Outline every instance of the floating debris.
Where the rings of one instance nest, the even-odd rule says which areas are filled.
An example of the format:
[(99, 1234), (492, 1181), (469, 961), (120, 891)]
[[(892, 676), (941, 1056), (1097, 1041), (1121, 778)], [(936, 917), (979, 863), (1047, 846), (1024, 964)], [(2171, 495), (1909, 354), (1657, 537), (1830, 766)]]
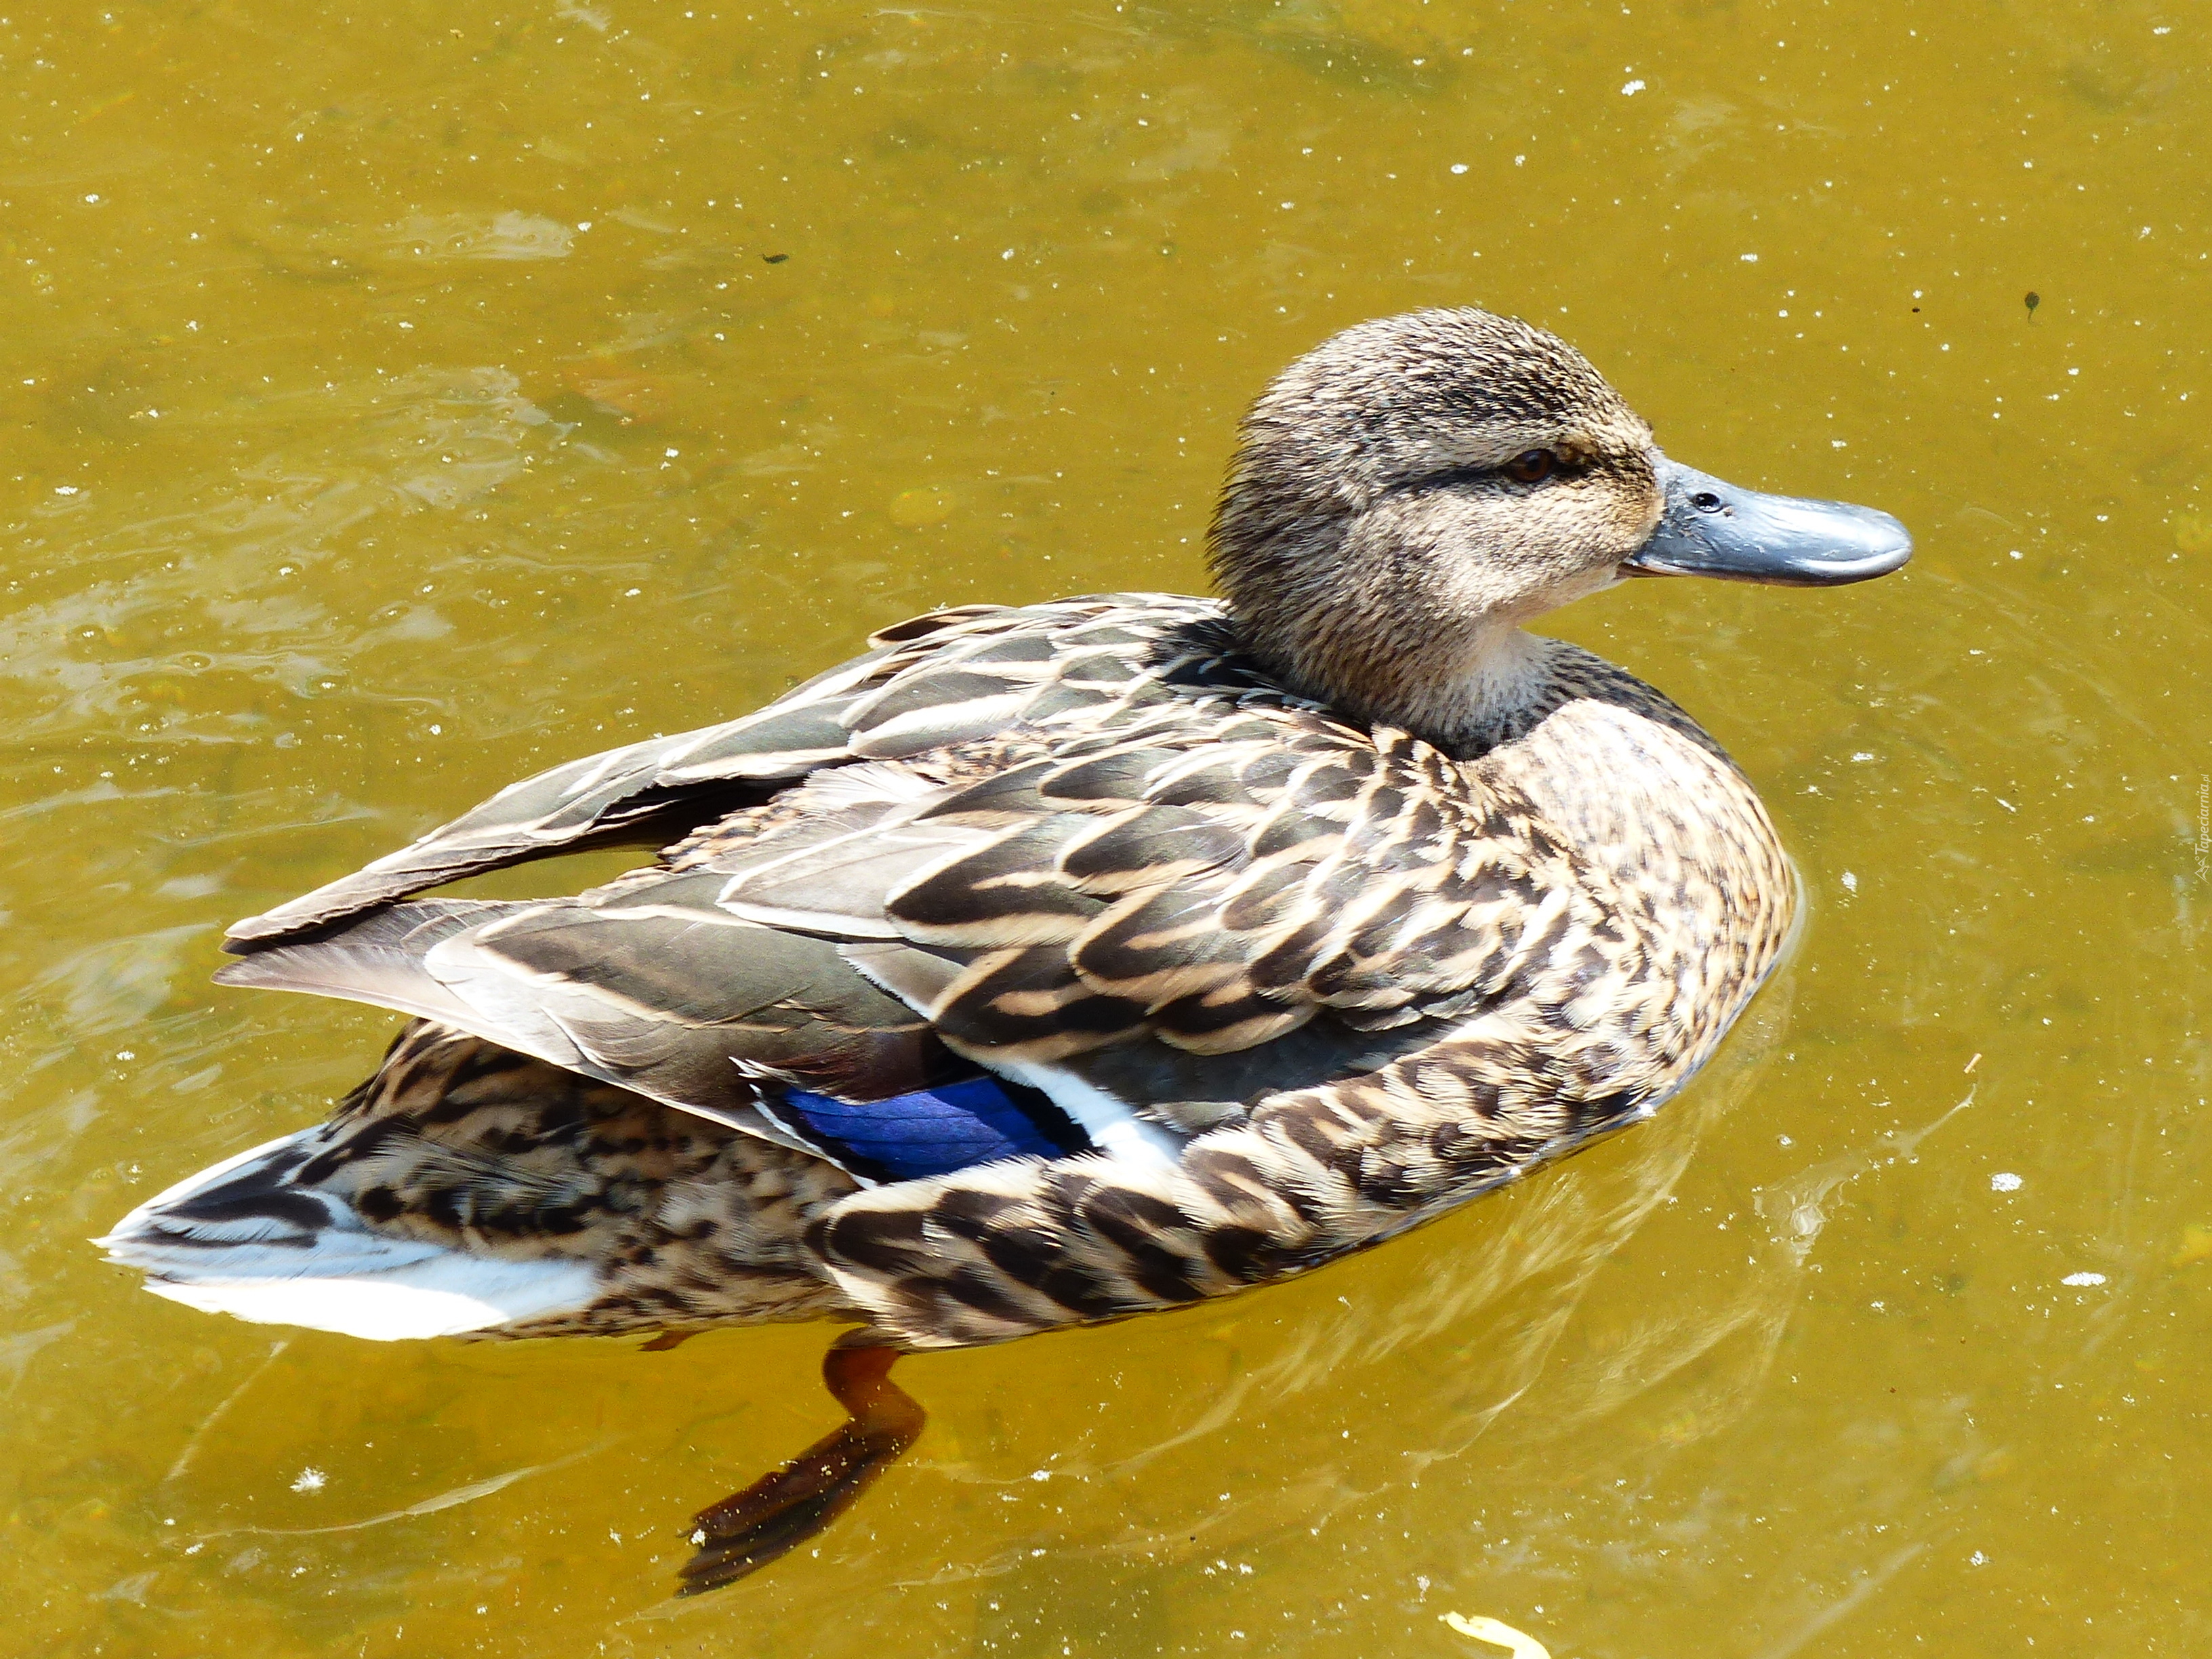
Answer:
[(1990, 1184), (1991, 1191), (2001, 1193), (2008, 1193), (2019, 1190), (2023, 1184), (2022, 1178), (2015, 1173), (2002, 1172), (1991, 1175)]
[(2106, 1276), (2099, 1273), (2084, 1271), (2069, 1274), (2061, 1280), (2062, 1285), (2072, 1287), (2087, 1287), (2101, 1285), (2107, 1282)]
[(1439, 1616), (1451, 1629), (1462, 1635), (1509, 1650), (1512, 1659), (1552, 1659), (1547, 1649), (1535, 1638), (1495, 1619), (1484, 1616), (1468, 1618), (1449, 1612)]

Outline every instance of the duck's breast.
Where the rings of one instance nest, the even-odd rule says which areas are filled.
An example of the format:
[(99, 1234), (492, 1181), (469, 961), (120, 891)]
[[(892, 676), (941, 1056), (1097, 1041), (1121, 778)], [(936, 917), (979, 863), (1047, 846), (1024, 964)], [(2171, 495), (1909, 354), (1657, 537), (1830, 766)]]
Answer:
[(1796, 880), (1772, 824), (1752, 786), (1716, 743), (1666, 697), (1621, 671), (1577, 650), (1568, 694), (1527, 732), (1474, 763), (1485, 777), (1525, 795), (1543, 821), (1594, 874), (1593, 890), (1638, 948), (1622, 958), (1635, 964), (1613, 994), (1648, 1018), (1659, 1059), (1679, 1082), (1701, 1064), (1778, 958), (1796, 909)]

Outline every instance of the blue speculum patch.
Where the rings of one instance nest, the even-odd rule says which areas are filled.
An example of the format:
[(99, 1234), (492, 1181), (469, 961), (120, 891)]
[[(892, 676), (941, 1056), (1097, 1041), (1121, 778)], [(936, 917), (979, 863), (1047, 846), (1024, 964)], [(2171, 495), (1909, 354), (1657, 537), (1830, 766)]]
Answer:
[(855, 1172), (878, 1181), (918, 1179), (1022, 1156), (1058, 1157), (1085, 1149), (1089, 1142), (1040, 1091), (1006, 1085), (992, 1076), (980, 1076), (872, 1102), (854, 1103), (799, 1089), (786, 1090), (781, 1111)]

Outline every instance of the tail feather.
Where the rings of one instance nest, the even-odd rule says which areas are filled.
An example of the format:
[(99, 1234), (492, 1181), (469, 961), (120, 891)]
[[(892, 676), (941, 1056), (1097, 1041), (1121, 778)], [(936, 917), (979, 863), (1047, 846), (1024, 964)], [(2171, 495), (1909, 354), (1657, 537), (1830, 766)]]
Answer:
[(597, 1273), (585, 1262), (556, 1255), (519, 1260), (471, 1252), (374, 1228), (341, 1193), (295, 1179), (325, 1143), (327, 1130), (319, 1127), (264, 1144), (214, 1165), (139, 1206), (98, 1243), (112, 1262), (143, 1272), (154, 1293), (202, 1310), (380, 1340), (450, 1335), (522, 1322), (587, 1306), (598, 1292)]

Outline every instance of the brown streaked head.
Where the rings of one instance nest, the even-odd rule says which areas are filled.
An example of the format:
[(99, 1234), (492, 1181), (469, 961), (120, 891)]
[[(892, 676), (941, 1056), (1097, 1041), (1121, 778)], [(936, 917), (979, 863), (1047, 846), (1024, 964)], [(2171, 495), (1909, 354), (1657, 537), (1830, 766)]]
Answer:
[(1550, 333), (1516, 319), (1468, 308), (1417, 312), (1359, 324), (1325, 342), (1279, 374), (1249, 411), (1212, 526), (1209, 556), (1247, 648), (1287, 684), (1358, 717), (1395, 724), (1449, 745), (1524, 694), (1532, 646), (1518, 628), (1544, 612), (1615, 584), (1625, 574), (1700, 574), (1814, 586), (1861, 580), (1901, 565), (1911, 544), (1894, 519), (1867, 509), (1741, 491), (1672, 462), (1656, 448), (1650, 431), (1581, 354)]
[(1663, 508), (1650, 431), (1581, 354), (1553, 335), (1519, 320), (1461, 308), (1426, 311), (1363, 323), (1331, 338), (1280, 374), (1249, 410), (1213, 523), (1209, 547), (1216, 578), (1254, 653), (1291, 684), (1359, 714), (1419, 728), (1437, 695), (1475, 672), (1504, 630), (1613, 582), (1623, 562), (1650, 538)]

